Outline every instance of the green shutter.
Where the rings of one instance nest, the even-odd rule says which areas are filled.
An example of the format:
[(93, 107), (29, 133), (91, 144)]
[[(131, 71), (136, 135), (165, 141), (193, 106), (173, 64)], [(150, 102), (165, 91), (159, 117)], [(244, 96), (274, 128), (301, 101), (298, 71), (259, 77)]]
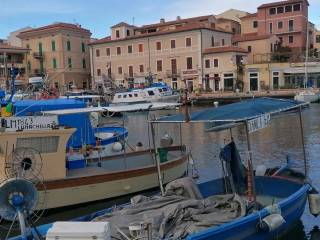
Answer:
[(70, 58), (68, 58), (68, 67), (71, 68), (72, 68), (72, 59)]
[(53, 41), (51, 42), (52, 46), (52, 51), (55, 51), (56, 50), (55, 41)]
[(53, 68), (56, 69), (57, 67), (57, 62), (55, 58), (53, 58)]
[(71, 43), (68, 39), (67, 44), (67, 51), (71, 51)]
[(83, 68), (86, 68), (86, 62), (84, 58), (82, 61), (82, 64)]
[(38, 48), (39, 46), (39, 54), (42, 55), (42, 49), (43, 51), (42, 47), (42, 43), (39, 43)]
[(85, 52), (85, 45), (82, 41), (82, 52)]

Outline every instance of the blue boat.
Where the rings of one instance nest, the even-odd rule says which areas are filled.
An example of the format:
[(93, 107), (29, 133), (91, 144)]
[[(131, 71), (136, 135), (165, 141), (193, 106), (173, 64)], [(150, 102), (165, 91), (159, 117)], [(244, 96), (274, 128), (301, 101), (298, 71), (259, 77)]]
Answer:
[[(232, 129), (242, 123), (246, 128), (249, 156), (247, 164), (243, 163), (237, 150), (234, 139), (221, 150), (220, 157), (224, 173), (224, 177), (192, 185), (188, 179), (181, 179), (168, 184), (164, 189), (160, 166), (158, 169), (158, 177), (161, 193), (156, 197), (145, 200), (141, 199), (137, 202), (133, 199), (134, 204), (127, 204), (114, 208), (107, 209), (72, 220), (76, 222), (99, 221), (109, 221), (113, 227), (112, 237), (124, 237), (131, 233), (129, 226), (120, 226), (116, 228), (112, 225), (115, 217), (121, 223), (121, 216), (127, 221), (132, 216), (137, 222), (150, 221), (148, 211), (154, 210), (153, 214), (157, 213), (161, 216), (171, 216), (174, 211), (176, 218), (164, 217), (165, 221), (160, 223), (161, 231), (155, 227), (159, 225), (152, 226), (152, 230), (157, 232), (157, 239), (191, 239), (202, 240), (206, 239), (223, 240), (271, 240), (284, 234), (293, 228), (304, 212), (307, 200), (309, 199), (310, 212), (315, 216), (320, 215), (320, 198), (318, 193), (306, 179), (308, 174), (306, 158), (304, 158), (304, 173), (298, 172), (290, 168), (290, 162), (283, 166), (272, 169), (265, 169), (261, 167), (253, 172), (252, 165), (253, 158), (250, 147), (250, 133), (266, 127), (271, 119), (276, 115), (291, 112), (298, 112), (302, 122), (301, 109), (306, 105), (297, 101), (268, 99), (253, 99), (225, 106), (195, 112), (187, 116), (183, 114), (164, 117), (151, 121), (151, 129), (154, 134), (154, 124), (187, 123), (197, 122), (210, 123), (218, 123), (220, 131), (224, 123), (232, 135)], [(228, 214), (227, 209), (232, 209), (230, 202), (226, 201), (216, 207), (210, 206), (203, 209), (197, 207), (204, 204), (208, 198), (226, 196), (233, 196), (233, 202), (237, 195), (244, 205), (236, 205), (236, 216), (232, 217), (225, 222), (219, 220), (211, 226), (203, 227), (201, 218), (194, 219), (187, 211), (191, 209), (194, 214), (199, 211), (204, 220), (212, 220), (212, 215), (206, 216), (213, 209), (219, 214), (215, 217), (225, 218)], [(48, 224), (32, 229), (33, 235), (45, 236), (55, 224)], [(170, 200), (179, 198), (179, 205), (165, 204), (152, 206), (153, 202)], [(181, 230), (177, 224), (187, 224), (184, 232), (176, 236)], [(191, 199), (193, 204), (187, 208), (180, 207), (185, 205)], [(20, 236), (12, 239), (24, 239)], [(144, 204), (149, 204), (147, 209)], [(301, 132), (303, 138), (303, 128)], [(303, 144), (304, 157), (305, 152)]]

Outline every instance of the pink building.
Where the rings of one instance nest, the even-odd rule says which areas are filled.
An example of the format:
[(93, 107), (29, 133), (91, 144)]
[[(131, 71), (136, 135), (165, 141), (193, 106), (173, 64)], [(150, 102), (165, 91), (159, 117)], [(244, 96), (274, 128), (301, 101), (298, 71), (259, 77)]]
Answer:
[(286, 1), (281, 1), (262, 5), (258, 7), (256, 14), (252, 14), (247, 16), (242, 19), (243, 23), (243, 27), (244, 33), (251, 33), (255, 32), (259, 35), (274, 34), (282, 41), (282, 45), (290, 47), (295, 50), (299, 51), (306, 48), (306, 39), (308, 20), (308, 8), (309, 4), (307, 0), (288, 0)]

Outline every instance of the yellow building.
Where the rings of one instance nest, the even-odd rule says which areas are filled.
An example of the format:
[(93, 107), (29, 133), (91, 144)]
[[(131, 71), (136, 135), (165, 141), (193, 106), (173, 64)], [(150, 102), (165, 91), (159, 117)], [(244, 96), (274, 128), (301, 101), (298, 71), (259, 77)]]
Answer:
[(27, 74), (30, 76), (47, 74), (52, 84), (61, 89), (69, 88), (72, 85), (78, 88), (89, 88), (90, 82), (90, 68), (88, 44), (90, 40), (91, 32), (88, 30), (83, 28), (79, 25), (64, 23), (56, 23), (50, 25), (21, 32), (17, 35), (22, 41), (22, 46), (31, 50), (27, 57)]
[[(133, 87), (145, 82), (151, 75), (154, 81), (158, 82), (162, 81), (167, 83), (175, 89), (185, 87), (181, 80), (186, 80), (189, 86), (194, 89), (202, 86), (202, 81), (204, 77), (203, 54), (204, 50), (211, 47), (231, 46), (232, 30), (238, 31), (235, 27), (240, 25), (233, 20), (223, 19), (218, 20), (214, 15), (208, 15), (194, 18), (182, 19), (179, 17), (174, 21), (167, 22), (162, 18), (159, 23), (136, 27), (123, 22), (111, 27), (111, 36), (90, 43), (91, 49), (91, 71), (93, 83), (98, 86), (103, 80), (104, 75), (112, 79), (118, 86)], [(222, 26), (227, 26), (228, 30), (223, 29)]]

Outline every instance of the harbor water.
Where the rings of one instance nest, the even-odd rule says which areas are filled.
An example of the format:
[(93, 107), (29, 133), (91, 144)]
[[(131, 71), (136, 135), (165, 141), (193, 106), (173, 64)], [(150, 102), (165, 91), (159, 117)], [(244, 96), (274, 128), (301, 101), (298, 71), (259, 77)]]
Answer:
[[(291, 114), (282, 117), (278, 117), (270, 122), (268, 127), (259, 131), (255, 132), (250, 135), (251, 139), (253, 158), (253, 164), (256, 166), (263, 164), (267, 167), (274, 167), (285, 163), (288, 157), (295, 168), (303, 172), (303, 158), (301, 136), (299, 125), (299, 118), (298, 114)], [(212, 132), (203, 131), (211, 125), (187, 123), (189, 124), (159, 124), (155, 126), (157, 140), (167, 133), (173, 137), (175, 145), (181, 142), (190, 148), (193, 158), (195, 166), (199, 173), (199, 181), (205, 181), (222, 175), (221, 164), (219, 158), (219, 152), (222, 147), (230, 141), (230, 131)], [(314, 187), (320, 190), (320, 163), (319, 159), (320, 151), (320, 104), (315, 104), (303, 111), (303, 120), (305, 141), (308, 163), (308, 175), (311, 180)], [(128, 141), (130, 145), (134, 146), (140, 141), (146, 149), (152, 143), (148, 136), (151, 133), (146, 120), (155, 116), (177, 113), (182, 110), (171, 110), (169, 111), (153, 112), (149, 114), (140, 112), (127, 114), (122, 117), (124, 125), (129, 129), (129, 137)], [(57, 220), (66, 220), (70, 219), (109, 207), (126, 202), (130, 196), (121, 197), (121, 198), (85, 204), (81, 206), (57, 210), (51, 210), (42, 218), (38, 224), (50, 222)], [(320, 218), (315, 218), (309, 214), (308, 205), (301, 219), (291, 231), (284, 237), (279, 239), (301, 240), (306, 239), (311, 240), (320, 239)], [(232, 130), (232, 135), (239, 149), (241, 155), (244, 160), (248, 157), (245, 132), (243, 128), (239, 127)], [(203, 107), (192, 107), (194, 111)], [(180, 138), (180, 129), (182, 134)]]

